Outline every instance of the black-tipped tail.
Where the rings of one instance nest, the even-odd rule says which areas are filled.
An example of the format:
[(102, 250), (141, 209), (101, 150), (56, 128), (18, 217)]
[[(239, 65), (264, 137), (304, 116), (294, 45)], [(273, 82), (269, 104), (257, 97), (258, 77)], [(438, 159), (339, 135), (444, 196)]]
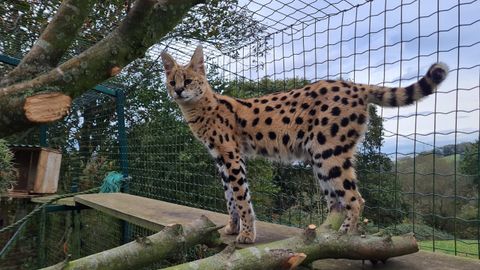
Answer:
[(409, 105), (420, 99), (433, 93), (438, 86), (446, 79), (448, 72), (448, 67), (442, 63), (437, 63), (432, 65), (424, 76), (420, 80), (413, 84), (404, 88), (394, 88), (371, 86), (367, 91), (368, 95), (367, 98), (368, 102), (383, 106), (392, 107)]

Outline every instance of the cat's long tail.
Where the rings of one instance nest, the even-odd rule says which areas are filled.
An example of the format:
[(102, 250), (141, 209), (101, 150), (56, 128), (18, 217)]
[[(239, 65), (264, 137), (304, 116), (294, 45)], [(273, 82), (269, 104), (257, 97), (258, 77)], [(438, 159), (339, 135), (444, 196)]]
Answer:
[(375, 86), (366, 86), (367, 102), (377, 104), (381, 106), (390, 107), (409, 105), (420, 99), (433, 93), (434, 93), (436, 87), (446, 79), (448, 72), (448, 67), (442, 63), (436, 63), (431, 66), (426, 74), (418, 81), (404, 88), (394, 88)]

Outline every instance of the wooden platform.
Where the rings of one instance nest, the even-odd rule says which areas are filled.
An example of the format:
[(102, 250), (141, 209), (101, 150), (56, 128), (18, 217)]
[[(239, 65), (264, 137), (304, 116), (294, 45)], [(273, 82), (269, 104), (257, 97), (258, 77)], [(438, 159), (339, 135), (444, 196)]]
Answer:
[[(228, 219), (227, 215), (210, 211), (189, 207), (123, 193), (104, 193), (102, 194), (95, 194), (79, 195), (74, 197), (74, 201), (126, 221), (155, 231), (161, 230), (165, 225), (177, 223), (181, 224), (188, 223), (204, 214), (217, 225), (225, 225)], [(263, 222), (257, 222), (257, 243), (264, 243), (284, 239), (292, 236), (301, 232), (301, 229), (275, 224)], [(222, 234), (222, 237), (226, 242), (233, 241), (236, 237)]]
[[(151, 230), (157, 231), (170, 224), (177, 223), (188, 223), (201, 215), (205, 215), (218, 225), (224, 224), (227, 220), (227, 215), (214, 212), (170, 203), (122, 193), (105, 193), (99, 194), (78, 195), (73, 198), (62, 199), (56, 204), (72, 206), (87, 206), (107, 214)], [(445, 270), (456, 269), (463, 270), (480, 269), (480, 260), (469, 259), (438, 253), (422, 251), (413, 254), (389, 259), (386, 264), (379, 263), (373, 266), (369, 261), (362, 262), (357, 260), (335, 259), (320, 260), (313, 263), (311, 269), (350, 270), (357, 269), (410, 270)], [(301, 229), (263, 222), (257, 222), (258, 244), (284, 239), (302, 232)], [(235, 240), (234, 236), (221, 235), (226, 243)], [(35, 198), (34, 201), (41, 202), (48, 198)], [(244, 245), (248, 247), (252, 245)]]
[[(66, 197), (68, 198), (63, 198), (53, 202), (52, 204), (56, 205), (75, 206), (76, 204), (73, 197)], [(51, 196), (36, 197), (32, 198), (31, 201), (37, 203), (43, 203), (47, 202), (52, 199), (57, 197), (60, 195), (49, 195)]]

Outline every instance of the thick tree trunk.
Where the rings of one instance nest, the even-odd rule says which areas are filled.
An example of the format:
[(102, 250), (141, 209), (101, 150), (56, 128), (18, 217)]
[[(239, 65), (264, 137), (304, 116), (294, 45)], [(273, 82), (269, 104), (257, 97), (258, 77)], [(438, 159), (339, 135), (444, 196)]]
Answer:
[(343, 212), (332, 212), (322, 226), (318, 229), (312, 224), (303, 232), (305, 234), (282, 240), (239, 250), (230, 248), (221, 253), (208, 258), (167, 268), (169, 270), (206, 269), (210, 270), (231, 269), (239, 270), (256, 269), (292, 269), (296, 264), (288, 262), (308, 263), (318, 259), (333, 258), (372, 260), (379, 260), (384, 261), (389, 258), (417, 252), (418, 248), (415, 238), (411, 235), (395, 237), (364, 236), (338, 233), (337, 230), (345, 216)]
[(127, 16), (113, 32), (86, 51), (44, 74), (40, 75), (36, 78), (0, 88), (0, 137), (8, 136), (19, 131), (25, 130), (37, 124), (28, 119), (23, 108), (27, 97), (42, 91), (61, 92), (73, 98), (77, 97), (89, 89), (115, 75), (125, 66), (134, 60), (144, 55), (146, 50), (175, 27), (192, 6), (205, 1), (203, 0), (166, 0), (162, 1), (152, 0), (137, 0)]
[(42, 269), (47, 270), (53, 270), (60, 269), (64, 270), (73, 269), (98, 270), (103, 269), (121, 270), (138, 269), (145, 267), (161, 260), (177, 256), (187, 248), (198, 244), (217, 245), (221, 244), (220, 235), (218, 232), (219, 227), (207, 218), (203, 216), (189, 224), (183, 226), (178, 224), (165, 227), (163, 230), (153, 235), (131, 242), (121, 246), (69, 262), (64, 262)]
[(74, 40), (85, 19), (90, 12), (94, 2), (93, 0), (66, 0), (63, 1), (53, 19), (48, 25), (27, 55), (25, 55), (19, 65), (5, 76), (0, 82), (0, 87), (4, 87), (20, 81), (28, 80), (39, 74), (47, 71), (56, 66), (68, 48)]

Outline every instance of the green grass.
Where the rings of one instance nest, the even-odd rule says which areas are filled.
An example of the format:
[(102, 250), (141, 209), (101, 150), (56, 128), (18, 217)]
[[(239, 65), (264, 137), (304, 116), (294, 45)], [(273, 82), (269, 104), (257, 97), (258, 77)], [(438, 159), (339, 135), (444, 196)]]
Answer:
[[(460, 256), (472, 258), (479, 258), (478, 244), (477, 240), (457, 240), (456, 244), (457, 256)], [(441, 252), (452, 255), (455, 255), (455, 240), (435, 240), (435, 252)], [(429, 251), (433, 251), (433, 241), (429, 240), (427, 241), (420, 241), (419, 246), (421, 250)]]

